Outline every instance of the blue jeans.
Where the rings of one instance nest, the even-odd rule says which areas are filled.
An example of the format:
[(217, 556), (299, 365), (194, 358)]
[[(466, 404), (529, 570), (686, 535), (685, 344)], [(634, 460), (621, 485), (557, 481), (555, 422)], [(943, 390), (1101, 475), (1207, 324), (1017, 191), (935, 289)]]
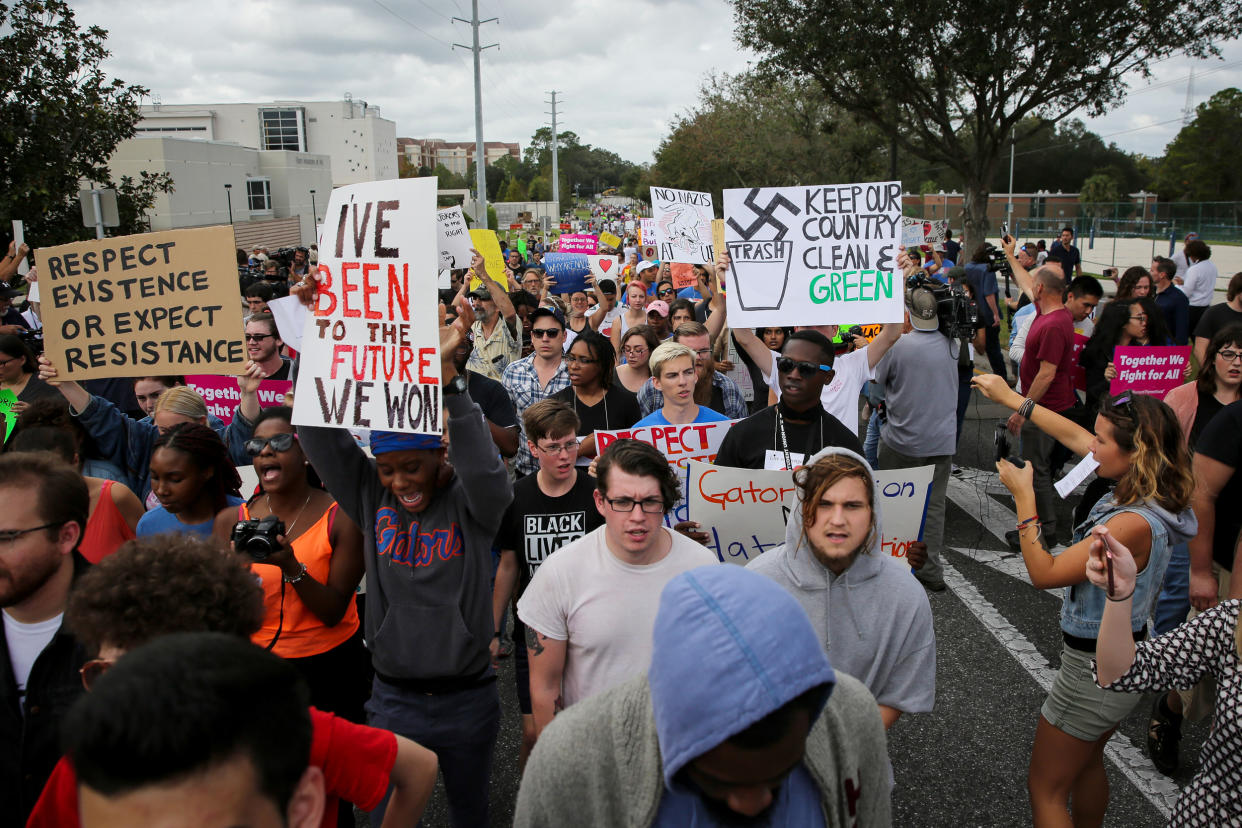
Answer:
[[(437, 756), (446, 791), (452, 823), (455, 828), (485, 828), (489, 825), (488, 812), (490, 774), (501, 714), (496, 681), (467, 690), (431, 695), (395, 687), (375, 677), (371, 699), (367, 705), (369, 725), (393, 731), (433, 751)], [(372, 824), (378, 825), (382, 822), (391, 790), (371, 815)]]
[(1189, 595), (1189, 559), (1188, 544), (1183, 542), (1171, 546), (1170, 557), (1164, 576), (1163, 585), (1155, 605), (1153, 627), (1155, 635), (1160, 635), (1173, 629), (1183, 623), (1186, 619), (1190, 608)]
[(869, 419), (864, 442), (864, 457), (874, 470), (879, 467), (878, 456), (881, 426), (879, 410), (873, 410)]

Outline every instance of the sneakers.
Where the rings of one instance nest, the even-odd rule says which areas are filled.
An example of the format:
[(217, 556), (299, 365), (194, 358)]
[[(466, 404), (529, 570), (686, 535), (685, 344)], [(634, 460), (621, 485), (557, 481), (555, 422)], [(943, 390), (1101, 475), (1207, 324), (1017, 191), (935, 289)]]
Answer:
[(1146, 742), (1147, 752), (1157, 770), (1168, 777), (1178, 770), (1178, 747), (1181, 736), (1180, 728), (1183, 717), (1168, 710), (1165, 697), (1163, 694), (1153, 705)]

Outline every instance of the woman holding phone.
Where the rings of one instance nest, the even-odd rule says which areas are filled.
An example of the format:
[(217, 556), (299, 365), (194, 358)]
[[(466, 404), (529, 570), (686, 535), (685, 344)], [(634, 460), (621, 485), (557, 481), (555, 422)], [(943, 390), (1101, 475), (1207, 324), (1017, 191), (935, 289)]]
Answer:
[(1030, 463), (1018, 468), (1003, 458), (996, 464), (1001, 480), (1014, 496), (1022, 555), (1033, 585), (1040, 589), (1066, 587), (1061, 613), (1063, 645), (1060, 670), (1040, 713), (1028, 774), (1028, 786), (1035, 826), (1068, 825), (1067, 805), (1072, 795), (1072, 816), (1074, 825), (1101, 825), (1108, 804), (1108, 785), (1102, 753), (1116, 726), (1133, 709), (1139, 698), (1101, 690), (1093, 680), (1091, 665), (1106, 605), (1112, 597), (1085, 576), (1093, 529), (1102, 527), (1133, 553), (1137, 573), (1127, 630), (1136, 642), (1146, 635), (1146, 624), (1161, 585), (1172, 545), (1193, 536), (1198, 526), (1189, 505), (1195, 487), (1189, 456), (1177, 417), (1162, 401), (1128, 392), (1104, 400), (1095, 422), (1095, 434), (1015, 393), (999, 375), (981, 375), (973, 383), (990, 399), (1014, 410), (1079, 456), (1090, 452), (1099, 465), (1098, 476), (1117, 481), (1112, 491), (1101, 498), (1075, 530), (1070, 547), (1054, 557), (1043, 545)]

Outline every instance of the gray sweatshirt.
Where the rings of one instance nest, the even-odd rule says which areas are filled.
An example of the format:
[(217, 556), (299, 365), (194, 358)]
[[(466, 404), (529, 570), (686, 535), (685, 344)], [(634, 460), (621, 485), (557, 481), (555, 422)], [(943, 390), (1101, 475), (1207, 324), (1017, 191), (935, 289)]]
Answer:
[(461, 687), (492, 674), (489, 646), (494, 630), (491, 602), (492, 544), (504, 511), (512, 499), (512, 487), (479, 407), (464, 393), (443, 398), (448, 414), (449, 459), (456, 473), (448, 484), (437, 490), (426, 510), (416, 516), (406, 511), (391, 492), (381, 484), (374, 465), (346, 430), (300, 426), (296, 429), (302, 447), (331, 494), (363, 530), (367, 601), (365, 635), (376, 672), (383, 678), (424, 685), (427, 689)]

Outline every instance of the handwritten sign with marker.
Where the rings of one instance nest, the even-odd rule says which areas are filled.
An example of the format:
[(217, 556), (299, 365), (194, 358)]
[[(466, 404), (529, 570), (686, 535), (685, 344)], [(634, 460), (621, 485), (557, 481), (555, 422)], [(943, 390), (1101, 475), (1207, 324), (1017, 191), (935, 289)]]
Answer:
[(440, 366), (436, 292), (438, 266), (435, 213), (436, 183), (433, 177), (364, 183), (335, 189), (332, 194), (318, 268), (319, 292), (303, 335), (302, 369), (296, 382), (294, 424), (441, 434)]
[(17, 402), (17, 395), (10, 389), (0, 389), (0, 417), (3, 417), (4, 425), (4, 435), (3, 442), (7, 442), (15, 425), (17, 419), (17, 415), (13, 408)]
[(711, 225), (714, 215), (711, 193), (707, 193), (658, 187), (651, 187), (650, 191), (659, 261), (669, 261), (706, 264), (714, 261)]
[(829, 186), (735, 189), (724, 190), (725, 236), (731, 263), (726, 279), (729, 320), (736, 327), (839, 324), (862, 318), (877, 322), (900, 322), (904, 316), (904, 286), (896, 262), (901, 234), (901, 185), (899, 181)]
[(555, 280), (554, 292), (558, 294), (563, 293), (570, 293), (586, 290), (585, 278), (591, 274), (592, 270), (589, 257), (583, 254), (561, 253), (549, 253), (544, 256), (543, 263), (546, 274)]
[(195, 373), (239, 374), (246, 361), (232, 227), (224, 226), (106, 238), (37, 250), (39, 280), (48, 295), (42, 298), (45, 351), (65, 380)]
[(908, 248), (930, 245), (934, 250), (944, 252), (944, 243), (948, 227), (948, 219), (932, 220), (910, 217), (903, 217), (902, 234), (902, 244)]
[(473, 245), (469, 229), (460, 206), (437, 210), (437, 221), (440, 261), (440, 269), (463, 269), (469, 267), (472, 258), (471, 249)]
[(1110, 381), (1110, 394), (1115, 395), (1127, 390), (1141, 394), (1162, 396), (1185, 382), (1185, 370), (1190, 358), (1190, 346), (1119, 346), (1114, 349), (1114, 367), (1117, 375)]

